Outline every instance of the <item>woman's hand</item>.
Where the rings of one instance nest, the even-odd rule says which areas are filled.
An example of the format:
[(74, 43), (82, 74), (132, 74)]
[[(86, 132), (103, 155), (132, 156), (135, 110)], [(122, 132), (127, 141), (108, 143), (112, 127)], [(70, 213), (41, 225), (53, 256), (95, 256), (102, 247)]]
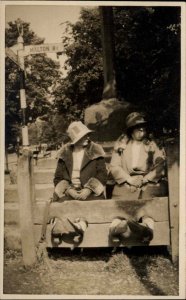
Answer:
[(71, 188), (67, 190), (67, 195), (72, 197), (73, 199), (78, 200), (86, 200), (88, 197), (92, 192), (90, 189), (86, 188), (84, 188), (79, 191), (78, 191), (73, 188)]
[(79, 194), (74, 188), (70, 188), (69, 190), (68, 188), (67, 195), (72, 197), (73, 199), (78, 200), (79, 198)]
[(78, 196), (78, 200), (86, 200), (88, 197), (92, 192), (91, 190), (87, 188), (83, 188), (79, 193)]
[(127, 182), (128, 184), (137, 188), (142, 186), (143, 178), (144, 177), (140, 175), (138, 176), (130, 176), (127, 180)]

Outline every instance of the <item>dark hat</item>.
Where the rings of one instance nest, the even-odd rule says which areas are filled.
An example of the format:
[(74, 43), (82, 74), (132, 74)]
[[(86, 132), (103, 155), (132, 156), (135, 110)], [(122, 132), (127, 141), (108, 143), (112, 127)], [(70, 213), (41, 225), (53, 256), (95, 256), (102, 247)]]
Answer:
[(133, 112), (129, 114), (126, 119), (126, 125), (127, 129), (141, 125), (145, 124), (148, 122), (145, 119), (143, 114), (138, 112)]

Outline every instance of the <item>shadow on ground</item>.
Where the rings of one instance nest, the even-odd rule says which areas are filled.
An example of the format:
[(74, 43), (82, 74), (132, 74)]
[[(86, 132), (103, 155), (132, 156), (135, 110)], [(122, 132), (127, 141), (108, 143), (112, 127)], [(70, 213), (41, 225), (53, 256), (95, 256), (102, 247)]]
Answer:
[(126, 248), (88, 248), (86, 249), (76, 248), (72, 251), (69, 249), (59, 248), (47, 249), (51, 267), (50, 271), (43, 262), (29, 270), (24, 269), (21, 254), (8, 253), (5, 257), (4, 266), (4, 294), (35, 294), (58, 295), (141, 295), (155, 295), (159, 296), (172, 295), (178, 295), (178, 267), (173, 265), (170, 260), (166, 247), (134, 247), (130, 249)]
[[(133, 249), (130, 251), (126, 250), (126, 252), (125, 252), (128, 257), (130, 261), (131, 265), (135, 271), (139, 279), (144, 286), (150, 293), (152, 295), (157, 295), (166, 296), (167, 294), (158, 286), (158, 282), (153, 282), (149, 275), (149, 267), (153, 262), (154, 257), (159, 255), (163, 255), (164, 258), (170, 259), (169, 253), (167, 251), (166, 247), (162, 247), (150, 248), (146, 247), (145, 249), (143, 248), (138, 247), (138, 248)], [(136, 259), (136, 254), (138, 257), (138, 259)], [(152, 257), (153, 254), (153, 259)]]

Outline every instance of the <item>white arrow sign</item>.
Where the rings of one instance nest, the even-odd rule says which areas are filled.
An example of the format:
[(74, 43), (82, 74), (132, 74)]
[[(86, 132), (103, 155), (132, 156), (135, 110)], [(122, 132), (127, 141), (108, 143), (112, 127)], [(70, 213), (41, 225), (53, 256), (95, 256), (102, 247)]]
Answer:
[(11, 48), (5, 48), (5, 55), (8, 57), (15, 63), (20, 67), (21, 67), (18, 59), (18, 55), (16, 55), (14, 51), (13, 52)]
[(52, 43), (48, 44), (34, 45), (25, 46), (24, 49), (23, 55), (26, 56), (34, 54), (37, 54), (50, 52), (50, 53), (62, 52), (64, 49), (63, 44), (59, 43)]

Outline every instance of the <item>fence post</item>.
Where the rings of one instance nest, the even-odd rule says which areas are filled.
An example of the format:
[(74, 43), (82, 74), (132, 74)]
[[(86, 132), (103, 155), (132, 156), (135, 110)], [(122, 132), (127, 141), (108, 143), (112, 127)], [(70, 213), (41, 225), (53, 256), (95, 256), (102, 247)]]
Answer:
[(34, 172), (34, 164), (33, 155), (32, 153), (32, 158), (30, 160), (30, 179), (31, 195), (32, 211), (34, 211), (36, 203), (35, 187)]
[(18, 187), (19, 202), (20, 222), (20, 228), (22, 248), (23, 261), (25, 266), (31, 266), (36, 263), (37, 259), (36, 251), (35, 246), (34, 232), (33, 223), (33, 218), (32, 213), (33, 215), (32, 188), (32, 182), (31, 178), (32, 168), (32, 152), (24, 148), (22, 156), (19, 157), (18, 164), (18, 175), (17, 179)]
[(166, 143), (167, 159), (168, 172), (169, 194), (169, 207), (170, 227), (171, 249), (171, 254), (172, 260), (175, 264), (177, 262), (179, 254), (179, 141), (175, 139), (171, 141)]

